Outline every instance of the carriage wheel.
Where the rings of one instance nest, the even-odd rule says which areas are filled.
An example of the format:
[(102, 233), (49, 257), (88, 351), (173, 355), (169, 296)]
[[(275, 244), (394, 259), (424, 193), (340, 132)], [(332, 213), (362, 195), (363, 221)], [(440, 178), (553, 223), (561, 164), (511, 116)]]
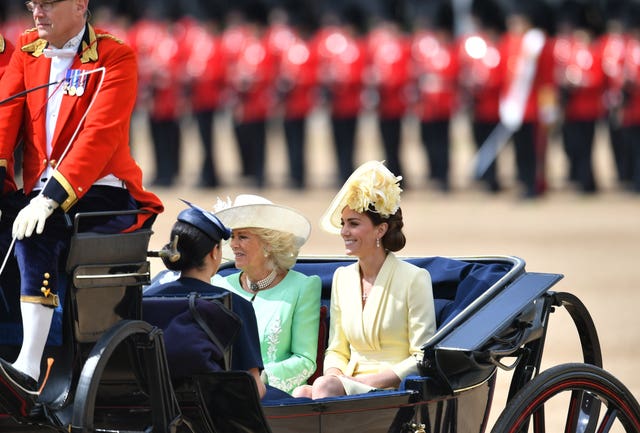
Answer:
[(601, 368), (588, 364), (576, 363), (556, 366), (541, 373), (525, 385), (506, 406), (493, 427), (492, 433), (517, 433), (531, 432), (536, 433), (557, 432), (574, 433), (578, 432), (593, 433), (625, 432), (630, 433), (640, 432), (640, 406), (628, 389), (616, 378)]

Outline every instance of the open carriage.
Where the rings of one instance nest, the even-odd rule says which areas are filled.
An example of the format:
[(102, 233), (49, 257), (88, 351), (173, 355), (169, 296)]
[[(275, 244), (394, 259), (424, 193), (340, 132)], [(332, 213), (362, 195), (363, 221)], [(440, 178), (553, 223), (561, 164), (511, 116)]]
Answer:
[[(417, 376), (406, 378), (398, 390), (374, 392), (362, 395), (315, 400), (293, 399), (260, 402), (252, 378), (245, 372), (224, 371), (195, 376), (176, 384), (169, 375), (162, 331), (145, 321), (145, 303), (151, 300), (142, 297), (142, 288), (152, 280), (147, 253), (151, 230), (144, 230), (133, 233), (113, 235), (75, 233), (66, 267), (68, 282), (59, 317), (59, 340), (48, 346), (45, 356), (56, 360), (35, 407), (29, 408), (22, 397), (7, 384), (0, 383), (0, 432), (115, 432), (290, 433), (391, 432), (522, 432), (527, 431), (604, 432), (615, 431), (640, 432), (640, 406), (625, 386), (602, 368), (602, 356), (595, 326), (584, 304), (572, 294), (550, 290), (563, 276), (526, 271), (524, 261), (516, 257), (424, 257), (404, 258), (431, 271), (438, 324), (437, 333), (423, 344), (424, 356)], [(583, 351), (572, 364), (562, 364), (540, 371), (551, 313), (562, 308), (571, 315)], [(321, 276), (323, 308), (319, 337), (319, 352), (326, 341), (331, 278), (335, 268), (352, 260), (344, 257), (301, 257), (294, 269)], [(511, 381), (505, 407), (492, 407), (497, 377), (504, 369), (510, 371)], [(18, 349), (15, 342), (4, 342), (0, 349), (0, 357), (12, 361)], [(548, 426), (558, 402), (562, 411), (560, 428)], [(488, 425), (490, 408), (501, 413), (494, 425)], [(227, 264), (220, 273), (233, 271), (233, 264)], [(185, 305), (185, 299), (164, 300)], [(11, 278), (10, 266), (2, 279)], [(9, 311), (15, 308), (7, 297)]]

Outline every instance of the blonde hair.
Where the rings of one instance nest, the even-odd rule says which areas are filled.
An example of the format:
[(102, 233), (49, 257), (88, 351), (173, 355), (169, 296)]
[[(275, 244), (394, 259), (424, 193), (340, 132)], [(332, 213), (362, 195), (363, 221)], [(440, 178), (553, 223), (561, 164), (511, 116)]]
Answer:
[(268, 254), (268, 260), (273, 264), (274, 268), (281, 270), (289, 270), (295, 265), (299, 252), (296, 241), (295, 235), (291, 233), (276, 230), (261, 228), (250, 228), (251, 232), (258, 236), (265, 246), (265, 253)]

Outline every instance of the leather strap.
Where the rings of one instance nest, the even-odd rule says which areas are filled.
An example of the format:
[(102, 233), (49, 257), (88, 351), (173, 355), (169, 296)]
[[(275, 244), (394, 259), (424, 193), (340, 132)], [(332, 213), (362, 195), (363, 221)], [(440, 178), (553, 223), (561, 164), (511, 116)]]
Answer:
[[(199, 296), (199, 294), (195, 292), (189, 293), (189, 309), (192, 315), (198, 324), (204, 331), (216, 346), (223, 352), (224, 356), (224, 363), (225, 361), (224, 369), (228, 370), (230, 366), (230, 357), (229, 348), (225, 347), (220, 341), (200, 314), (196, 306), (196, 300)], [(213, 302), (218, 302), (216, 301), (210, 301)]]

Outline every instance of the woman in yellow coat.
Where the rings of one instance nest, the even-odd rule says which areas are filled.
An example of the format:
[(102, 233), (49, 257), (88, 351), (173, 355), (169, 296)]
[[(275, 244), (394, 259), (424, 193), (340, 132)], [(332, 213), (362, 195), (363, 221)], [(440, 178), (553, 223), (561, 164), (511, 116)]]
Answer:
[(346, 254), (357, 257), (358, 262), (336, 270), (332, 284), (329, 344), (325, 354), (324, 373), (313, 384), (297, 388), (293, 395), (316, 398), (364, 393), (376, 389), (397, 388), (404, 377), (418, 372), (417, 364), (422, 358), (421, 347), (435, 331), (435, 317), (431, 279), (427, 271), (398, 259), (394, 253), (404, 247), (406, 240), (402, 230), (403, 224), (400, 206), (400, 178), (393, 175), (381, 162), (371, 161), (358, 168), (346, 182), (323, 217), (322, 226), (326, 230), (340, 233), (344, 241)]

